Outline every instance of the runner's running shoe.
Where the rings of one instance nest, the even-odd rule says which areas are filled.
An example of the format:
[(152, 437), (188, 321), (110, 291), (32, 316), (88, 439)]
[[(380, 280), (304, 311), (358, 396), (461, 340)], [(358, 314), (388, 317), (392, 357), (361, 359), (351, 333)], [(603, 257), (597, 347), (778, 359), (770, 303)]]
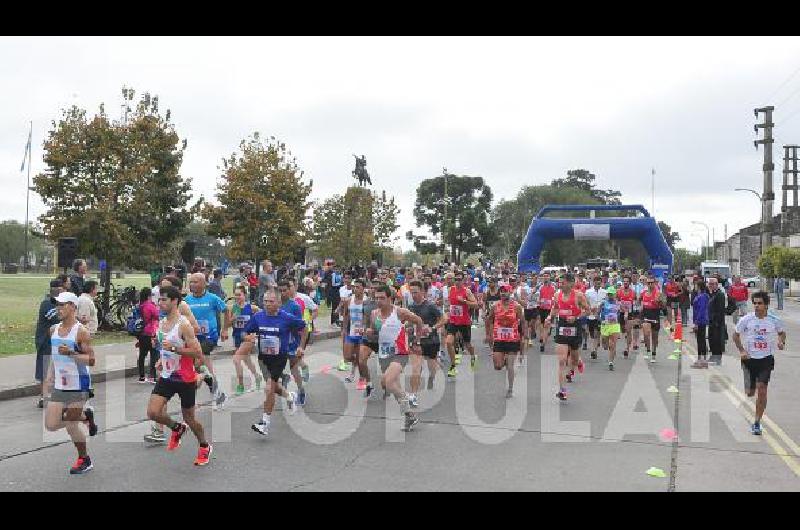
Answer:
[(79, 457), (74, 465), (70, 469), (70, 475), (77, 475), (84, 474), (93, 469), (93, 465), (89, 456), (88, 455), (84, 457)]
[(204, 466), (208, 464), (213, 450), (213, 448), (210, 444), (205, 447), (199, 447), (197, 456), (194, 462), (194, 466)]
[(172, 430), (169, 441), (167, 446), (167, 450), (172, 451), (176, 450), (181, 444), (181, 438), (185, 433), (188, 427), (185, 423), (181, 422), (178, 425), (176, 430)]

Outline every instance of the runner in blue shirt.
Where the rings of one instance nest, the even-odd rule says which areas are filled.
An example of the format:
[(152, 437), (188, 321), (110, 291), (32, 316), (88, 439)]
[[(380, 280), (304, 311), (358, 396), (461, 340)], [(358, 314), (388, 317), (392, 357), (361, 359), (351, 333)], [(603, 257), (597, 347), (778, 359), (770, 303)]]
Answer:
[(246, 336), (242, 345), (236, 354), (245, 353), (252, 343), (256, 344), (260, 366), (265, 380), (269, 380), (266, 390), (266, 398), (264, 404), (264, 411), (261, 421), (251, 426), (254, 431), (265, 436), (269, 433), (270, 418), (275, 404), (275, 393), (286, 399), (287, 410), (293, 414), (296, 396), (290, 392), (279, 382), (291, 353), (292, 337), (305, 328), (305, 322), (301, 316), (295, 316), (279, 309), (280, 300), (278, 295), (274, 290), (268, 289), (263, 296), (264, 309), (252, 316), (245, 328)]
[[(214, 294), (207, 291), (205, 274), (196, 273), (189, 276), (190, 294), (183, 299), (191, 310), (198, 323), (199, 329), (197, 336), (205, 358), (205, 364), (213, 377), (214, 410), (223, 405), (226, 399), (226, 395), (220, 391), (214, 372), (211, 360), (211, 354), (221, 336), (223, 341), (228, 339), (228, 329), (231, 325), (231, 318), (230, 311), (223, 300)], [(217, 313), (224, 314), (223, 328), (221, 332), (217, 327)]]
[[(304, 352), (301, 346), (302, 333), (299, 331), (291, 336), (291, 340), (288, 346), (288, 352), (290, 359), (290, 371), (298, 386), (297, 403), (302, 406), (305, 404), (306, 394), (304, 389), (302, 376), (297, 365), (298, 361), (298, 356), (302, 356)], [(292, 286), (289, 280), (283, 279), (278, 284), (278, 288), (280, 295), (281, 310), (297, 318), (303, 318), (303, 309), (297, 301), (295, 301)], [(284, 387), (288, 387), (290, 379), (289, 373), (283, 374), (282, 383)]]

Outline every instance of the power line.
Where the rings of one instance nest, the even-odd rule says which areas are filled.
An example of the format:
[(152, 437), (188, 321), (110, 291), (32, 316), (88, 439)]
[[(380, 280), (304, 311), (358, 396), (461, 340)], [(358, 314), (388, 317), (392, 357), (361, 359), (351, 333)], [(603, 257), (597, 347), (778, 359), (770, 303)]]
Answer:
[(788, 84), (800, 71), (800, 65), (788, 78), (787, 78), (779, 85), (777, 89), (770, 94), (766, 99), (767, 102), (778, 94), (782, 88)]
[(800, 113), (800, 108), (797, 109), (791, 113), (785, 118), (775, 125), (777, 127), (783, 125), (787, 122), (792, 118)]

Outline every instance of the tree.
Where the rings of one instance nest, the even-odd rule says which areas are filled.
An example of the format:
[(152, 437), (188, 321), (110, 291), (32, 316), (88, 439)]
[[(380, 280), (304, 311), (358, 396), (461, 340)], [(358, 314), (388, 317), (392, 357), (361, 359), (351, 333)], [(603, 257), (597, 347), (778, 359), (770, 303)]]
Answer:
[(620, 205), (621, 192), (613, 190), (605, 190), (597, 189), (595, 182), (596, 176), (587, 170), (583, 169), (576, 169), (567, 171), (567, 177), (562, 179), (554, 179), (551, 184), (556, 187), (566, 187), (578, 189), (588, 192), (591, 196), (602, 204), (609, 205)]
[[(0, 263), (6, 264), (11, 263), (23, 264), (22, 258), (25, 252), (25, 225), (15, 220), (0, 221)], [(46, 255), (48, 249), (44, 241), (41, 237), (37, 236), (32, 223), (29, 223), (28, 249), (29, 255), (34, 256), (35, 263), (40, 263)]]
[(346, 264), (371, 260), (374, 254), (388, 249), (397, 238), (395, 234), (398, 227), (397, 218), (400, 211), (393, 198), (387, 198), (385, 191), (380, 194), (369, 192), (366, 188), (350, 186), (344, 196), (334, 195), (315, 206), (312, 221), (312, 241), (320, 254)]
[(769, 248), (764, 252), (762, 253), (757, 262), (757, 268), (762, 276), (769, 279), (777, 277), (781, 275), (782, 261), (788, 249), (782, 247), (774, 246)]
[(191, 180), (183, 178), (179, 173), (186, 142), (180, 140), (170, 119), (170, 111), (161, 115), (158, 99), (145, 92), (132, 110), (131, 105), (135, 95), (133, 89), (123, 88), (122, 92), (126, 118), (117, 122), (110, 120), (101, 104), (98, 113), (90, 118), (85, 110), (74, 106), (63, 111), (58, 123), (54, 122), (44, 146), (46, 171), (33, 178), (35, 190), (42, 198), (48, 210), (40, 217), (45, 232), (52, 241), (65, 236), (77, 237), (79, 255), (103, 258), (108, 262), (104, 283), (108, 283), (112, 263), (143, 266), (158, 258), (191, 220), (192, 209), (187, 207), (191, 189)]
[(786, 279), (796, 280), (800, 279), (800, 250), (793, 248), (786, 248), (782, 254), (778, 268), (779, 276)]
[(673, 231), (669, 225), (662, 221), (658, 221), (657, 224), (666, 242), (670, 249), (674, 252), (675, 248), (675, 244), (680, 241), (680, 237), (678, 233)]
[(305, 184), (303, 174), (285, 144), (271, 136), (265, 143), (257, 132), (240, 143), (239, 150), (222, 161), (222, 175), (217, 184), (217, 204), (205, 204), (201, 215), (208, 221), (210, 234), (223, 239), (230, 239), (229, 255), (235, 259), (253, 259), (259, 262), (267, 257), (278, 263), (294, 262), (295, 251), (307, 244), (307, 212), (310, 206), (309, 197), (313, 183)]
[(673, 250), (674, 257), (675, 271), (679, 273), (683, 272), (685, 270), (695, 270), (699, 269), (703, 260), (702, 255), (698, 253), (696, 253), (684, 248), (677, 248)]
[[(450, 261), (460, 263), (461, 253), (481, 252), (490, 237), (489, 216), (493, 192), (481, 177), (448, 175), (423, 180), (418, 187), (414, 212), (417, 227), (426, 226), (435, 237), (444, 233), (442, 250), (446, 245), (450, 245)], [(447, 181), (447, 198), (444, 193), (445, 177)], [(443, 216), (447, 204), (447, 219)]]

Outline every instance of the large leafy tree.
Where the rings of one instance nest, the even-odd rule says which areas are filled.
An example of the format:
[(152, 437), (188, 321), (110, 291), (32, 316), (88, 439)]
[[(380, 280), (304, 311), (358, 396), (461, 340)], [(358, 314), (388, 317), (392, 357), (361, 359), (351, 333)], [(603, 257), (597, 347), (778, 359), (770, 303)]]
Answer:
[(596, 176), (588, 170), (582, 169), (576, 169), (567, 171), (567, 177), (553, 180), (552, 185), (556, 187), (562, 187), (579, 189), (588, 192), (592, 198), (598, 200), (600, 204), (615, 205), (621, 204), (621, 192), (614, 190), (604, 190), (596, 188)]
[[(25, 251), (25, 225), (15, 220), (5, 220), (0, 222), (0, 263), (6, 264), (11, 263), (15, 263), (22, 264)], [(36, 264), (41, 263), (46, 256), (47, 251), (52, 257), (52, 249), (48, 247), (45, 242), (36, 232), (32, 224), (29, 225), (28, 249), (29, 254), (33, 256)]]
[(55, 122), (44, 144), (46, 171), (34, 177), (34, 189), (42, 198), (48, 210), (40, 217), (44, 231), (51, 240), (67, 236), (78, 237), (79, 255), (106, 259), (109, 263), (105, 280), (110, 276), (110, 263), (144, 266), (157, 259), (190, 221), (192, 208), (188, 207), (192, 181), (181, 176), (179, 171), (186, 145), (179, 137), (170, 119), (170, 112), (160, 113), (158, 98), (146, 93), (134, 104), (135, 91), (123, 87), (124, 118), (118, 121), (111, 120), (101, 104), (98, 114), (89, 116), (86, 110), (74, 106), (63, 111), (59, 121)]
[[(424, 180), (418, 185), (414, 213), (417, 227), (425, 226), (434, 236), (440, 236), (443, 242), (443, 250), (450, 246), (450, 261), (459, 263), (462, 255), (483, 251), (491, 233), (489, 218), (493, 192), (481, 177), (458, 176), (449, 174)], [(430, 250), (421, 238), (416, 238), (419, 243), (417, 249), (421, 251)], [(447, 181), (447, 194), (445, 197), (445, 177)], [(447, 216), (445, 219), (445, 204), (447, 208)]]
[(202, 214), (209, 224), (209, 233), (217, 237), (230, 240), (229, 255), (235, 259), (254, 259), (258, 261), (268, 258), (277, 263), (292, 262), (298, 249), (306, 245), (307, 231), (307, 212), (310, 206), (309, 196), (313, 185), (304, 181), (304, 175), (284, 143), (271, 136), (265, 142), (257, 132), (240, 143), (239, 150), (222, 161), (222, 176), (218, 182), (216, 196), (218, 204), (205, 204)]

